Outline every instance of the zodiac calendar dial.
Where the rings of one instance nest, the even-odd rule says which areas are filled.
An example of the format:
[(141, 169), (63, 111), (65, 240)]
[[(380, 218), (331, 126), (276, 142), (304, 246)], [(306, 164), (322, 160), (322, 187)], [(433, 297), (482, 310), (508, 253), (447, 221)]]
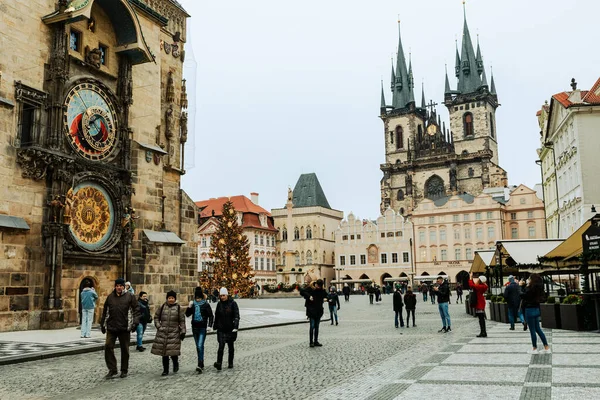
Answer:
[(115, 107), (109, 95), (100, 86), (87, 82), (76, 84), (69, 92), (65, 102), (64, 122), (68, 140), (73, 149), (82, 157), (94, 161), (99, 161), (108, 158), (115, 150), (117, 143), (117, 124)]

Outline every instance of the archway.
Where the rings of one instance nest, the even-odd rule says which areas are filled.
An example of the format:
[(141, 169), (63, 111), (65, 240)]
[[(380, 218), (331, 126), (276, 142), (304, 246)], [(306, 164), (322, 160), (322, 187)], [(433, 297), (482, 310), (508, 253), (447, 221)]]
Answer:
[(399, 276), (400, 277), (408, 277), (406, 273), (402, 272)]
[(352, 280), (352, 279), (349, 275), (346, 275), (340, 279), (344, 280)]
[(359, 279), (370, 279), (366, 274), (362, 274)]
[(90, 285), (89, 287), (96, 289), (96, 282), (94, 278), (90, 277), (86, 277), (81, 280), (79, 287), (78, 295), (77, 299), (78, 305), (78, 310), (79, 316), (78, 314), (79, 323), (81, 326), (82, 318), (82, 311), (81, 298), (81, 294), (84, 288), (88, 287), (88, 285)]
[(464, 288), (468, 288), (469, 277), (469, 273), (463, 270), (461, 270), (456, 276), (455, 278), (457, 283), (460, 283), (463, 287)]
[(381, 285), (384, 286), (386, 285), (385, 279), (388, 278), (392, 278), (392, 277), (389, 273), (385, 272), (387, 273), (382, 274), (380, 278)]

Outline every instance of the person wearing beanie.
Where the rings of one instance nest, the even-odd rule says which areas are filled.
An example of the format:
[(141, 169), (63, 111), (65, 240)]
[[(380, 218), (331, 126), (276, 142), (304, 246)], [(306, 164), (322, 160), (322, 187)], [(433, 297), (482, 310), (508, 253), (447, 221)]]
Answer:
[(480, 330), (480, 334), (476, 336), (482, 338), (487, 337), (485, 317), (485, 312), (486, 302), (484, 294), (488, 289), (488, 285), (486, 283), (487, 280), (484, 274), (478, 277), (480, 278), (473, 278), (473, 274), (471, 272), (470, 276), (469, 285), (473, 292), (471, 295), (476, 295), (476, 303), (474, 307), (477, 316), (479, 320)]
[(154, 323), (157, 330), (152, 348), (151, 353), (162, 357), (163, 371), (162, 376), (169, 375), (169, 356), (173, 363), (173, 373), (177, 373), (179, 369), (179, 356), (181, 352), (181, 343), (185, 337), (186, 331), (185, 315), (177, 301), (177, 292), (170, 290), (166, 295), (166, 302), (160, 307), (156, 311), (154, 318)]
[(212, 309), (207, 301), (207, 297), (204, 293), (201, 287), (197, 287), (194, 292), (194, 300), (191, 300), (184, 314), (188, 317), (192, 316), (192, 331), (197, 351), (198, 361), (196, 370), (198, 373), (202, 373), (204, 369), (204, 344), (207, 332), (212, 328), (214, 318)]
[(409, 328), (409, 317), (412, 313), (412, 323), (413, 327), (416, 327), (415, 320), (415, 312), (417, 301), (416, 295), (413, 292), (411, 286), (408, 286), (406, 294), (404, 296), (404, 302), (407, 314), (406, 317), (406, 328)]
[(332, 326), (334, 322), (334, 316), (335, 318), (335, 325), (338, 326), (338, 316), (337, 312), (340, 308), (339, 297), (334, 286), (331, 286), (327, 299), (329, 307), (330, 317)]
[[(102, 317), (100, 322), (102, 334), (106, 334), (105, 351), (105, 361), (109, 371), (105, 378), (112, 379), (117, 375), (117, 361), (115, 357), (114, 349), (117, 338), (119, 341), (121, 352), (121, 378), (127, 377), (129, 361), (129, 345), (131, 333), (136, 331), (140, 316), (138, 303), (134, 296), (125, 291), (125, 280), (121, 278), (115, 279), (115, 288), (111, 294), (109, 294), (104, 304)], [(129, 315), (130, 311), (132, 318), (130, 322)]]
[(152, 322), (152, 319), (149, 306), (147, 293), (144, 291), (140, 291), (138, 298), (138, 304), (140, 311), (140, 322), (137, 327), (137, 341), (136, 350), (142, 353), (146, 349), (143, 345), (143, 336), (147, 327), (148, 323)]
[(505, 288), (503, 295), (506, 301), (508, 309), (508, 317), (510, 325), (510, 330), (515, 330), (515, 320), (518, 316), (523, 325), (523, 331), (527, 330), (527, 324), (524, 317), (520, 307), (521, 301), (521, 288), (515, 280), (514, 276), (510, 275), (508, 278), (508, 284)]
[(240, 317), (238, 305), (228, 294), (228, 290), (223, 286), (219, 292), (219, 296), (220, 300), (217, 305), (215, 313), (214, 323), (213, 327), (217, 332), (218, 349), (217, 360), (213, 365), (219, 372), (222, 368), (222, 363), (224, 354), (224, 350), (226, 343), (228, 348), (228, 368), (233, 368), (234, 354), (234, 343), (237, 338)]
[(135, 295), (135, 292), (131, 285), (131, 282), (127, 281), (126, 283), (125, 281), (125, 290), (130, 293), (130, 294)]
[(315, 283), (315, 287), (307, 287), (300, 290), (300, 295), (305, 298), (306, 316), (310, 319), (309, 338), (309, 347), (321, 347), (322, 345), (318, 340), (320, 322), (324, 312), (322, 303), (327, 302), (327, 293), (323, 288), (323, 280), (319, 279)]

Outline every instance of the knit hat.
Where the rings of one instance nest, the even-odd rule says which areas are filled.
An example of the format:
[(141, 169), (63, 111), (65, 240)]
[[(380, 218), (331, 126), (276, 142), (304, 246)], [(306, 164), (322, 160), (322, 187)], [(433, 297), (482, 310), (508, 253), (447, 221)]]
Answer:
[(124, 286), (125, 284), (125, 280), (123, 278), (119, 278), (115, 280), (115, 287), (116, 285), (120, 285)]
[(194, 293), (194, 298), (202, 298), (204, 297), (202, 288), (200, 287), (196, 287)]
[(228, 290), (224, 287), (223, 286), (220, 290), (219, 295), (228, 295)]
[(479, 279), (480, 283), (486, 283), (487, 279), (485, 276), (486, 275), (483, 275), (479, 276)]
[(131, 282), (127, 281), (129, 282), (125, 282), (126, 287), (127, 286), (130, 286), (131, 288)]
[(171, 290), (172, 291), (168, 291), (166, 295), (167, 299), (170, 297), (174, 297), (176, 300), (177, 296), (177, 293), (175, 291)]
[(515, 279), (513, 275), (511, 275), (508, 277), (508, 281), (511, 282), (511, 283), (515, 281)]

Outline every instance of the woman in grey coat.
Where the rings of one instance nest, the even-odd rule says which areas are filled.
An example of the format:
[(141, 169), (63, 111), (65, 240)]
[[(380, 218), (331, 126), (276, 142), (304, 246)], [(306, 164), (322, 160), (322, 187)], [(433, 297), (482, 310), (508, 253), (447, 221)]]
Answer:
[(176, 301), (177, 293), (171, 290), (167, 294), (167, 301), (155, 311), (154, 322), (157, 331), (151, 351), (152, 354), (162, 356), (163, 370), (162, 376), (166, 376), (169, 372), (169, 357), (171, 357), (173, 364), (173, 372), (177, 373), (179, 369), (179, 362), (178, 357), (181, 351), (181, 341), (184, 339), (186, 331), (185, 316), (185, 311)]

